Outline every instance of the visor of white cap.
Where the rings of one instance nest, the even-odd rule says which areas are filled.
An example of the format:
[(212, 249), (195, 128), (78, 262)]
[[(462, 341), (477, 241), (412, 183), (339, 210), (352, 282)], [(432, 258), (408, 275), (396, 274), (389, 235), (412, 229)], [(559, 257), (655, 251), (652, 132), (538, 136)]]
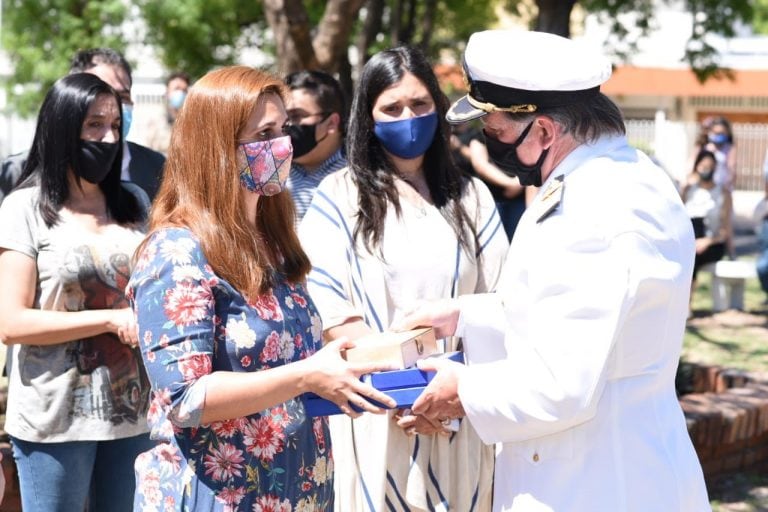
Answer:
[(461, 123), (497, 111), (514, 113), (535, 112), (546, 108), (566, 105), (581, 101), (598, 93), (600, 85), (611, 76), (611, 65), (608, 59), (593, 48), (572, 40), (548, 33), (516, 30), (490, 30), (473, 34), (468, 41), (464, 56), (464, 72), (470, 92), (453, 104), (446, 117), (450, 123)]

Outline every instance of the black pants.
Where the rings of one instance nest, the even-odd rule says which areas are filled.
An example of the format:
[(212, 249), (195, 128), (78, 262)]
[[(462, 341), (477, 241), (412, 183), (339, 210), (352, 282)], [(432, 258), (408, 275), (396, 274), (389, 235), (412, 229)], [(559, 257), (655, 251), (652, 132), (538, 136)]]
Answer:
[[(710, 245), (702, 254), (696, 254), (695, 258), (693, 274), (693, 279), (696, 279), (698, 270), (701, 266), (721, 260), (724, 256), (726, 252), (726, 246), (724, 242), (721, 242)], [(691, 218), (692, 221), (695, 237), (697, 239), (705, 237), (705, 233), (704, 218)]]

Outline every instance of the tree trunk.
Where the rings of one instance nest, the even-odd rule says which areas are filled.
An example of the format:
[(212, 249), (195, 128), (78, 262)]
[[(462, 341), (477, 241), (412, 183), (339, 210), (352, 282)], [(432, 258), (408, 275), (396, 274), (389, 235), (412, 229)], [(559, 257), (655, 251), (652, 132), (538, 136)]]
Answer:
[(536, 4), (538, 8), (538, 14), (534, 30), (556, 34), (565, 37), (570, 37), (570, 14), (577, 0), (536, 0)]
[(400, 38), (402, 17), (402, 8), (403, 0), (394, 0), (390, 12), (390, 43), (392, 47), (398, 46), (401, 42)]
[(345, 106), (348, 114), (354, 92), (354, 85), (352, 77), (352, 68), (349, 59), (344, 59), (339, 63), (338, 80), (345, 96)]
[(317, 67), (317, 62), (311, 42), (309, 20), (301, 0), (264, 0), (263, 6), (268, 23), (274, 34), (278, 66), (278, 73), (284, 76), (294, 71), (302, 69), (311, 69)]
[(431, 41), (433, 32), (437, 6), (437, 0), (425, 0), (425, 11), (423, 15), (421, 39), (419, 45), (419, 46), (425, 54), (429, 54), (429, 45)]
[(406, 20), (403, 25), (401, 18), (401, 24), (399, 38), (400, 44), (411, 44), (413, 41), (415, 29), (416, 7), (417, 0), (407, 0), (406, 6), (407, 8)]
[(348, 102), (352, 92), (352, 79), (348, 51), (353, 27), (357, 19), (364, 0), (329, 0), (322, 18), (318, 26), (318, 30), (313, 42), (314, 53), (317, 57), (318, 65), (320, 69), (332, 74), (337, 74), (340, 85), (346, 96)]
[(368, 58), (368, 49), (382, 28), (382, 22), (384, 7), (384, 0), (367, 0), (365, 18), (356, 42), (356, 47), (358, 55), (358, 61), (355, 68), (355, 71), (358, 77), (362, 69)]
[(319, 67), (324, 70), (333, 72), (339, 70), (339, 63), (343, 60), (348, 62), (348, 47), (350, 42), (353, 25), (357, 19), (364, 0), (328, 0), (323, 17), (319, 23), (317, 33), (312, 44)]

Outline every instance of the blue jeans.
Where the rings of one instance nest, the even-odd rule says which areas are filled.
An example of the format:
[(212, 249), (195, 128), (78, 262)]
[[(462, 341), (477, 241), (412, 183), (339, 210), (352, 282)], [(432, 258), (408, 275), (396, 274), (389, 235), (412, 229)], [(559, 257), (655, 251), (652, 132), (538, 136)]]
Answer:
[(128, 512), (132, 510), (135, 486), (134, 461), (139, 454), (152, 448), (157, 443), (150, 440), (148, 434), (110, 441), (81, 441), (50, 443), (29, 442), (12, 438), (13, 452), (18, 472), (23, 512), (84, 512), (87, 503), (89, 512)]
[(768, 294), (768, 218), (763, 220), (762, 228), (759, 241), (760, 241), (760, 253), (757, 260), (757, 273), (763, 290)]

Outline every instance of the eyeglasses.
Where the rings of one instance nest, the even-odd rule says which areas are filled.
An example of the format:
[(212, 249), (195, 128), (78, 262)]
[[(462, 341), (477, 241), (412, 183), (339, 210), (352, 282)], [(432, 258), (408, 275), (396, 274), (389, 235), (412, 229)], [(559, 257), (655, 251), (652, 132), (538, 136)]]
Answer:
[(319, 116), (323, 116), (323, 120), (322, 118), (321, 121), (325, 120), (332, 112), (323, 111), (315, 113), (309, 113), (301, 111), (295, 112), (289, 112), (287, 118), (287, 125), (298, 125), (305, 119), (312, 117)]

